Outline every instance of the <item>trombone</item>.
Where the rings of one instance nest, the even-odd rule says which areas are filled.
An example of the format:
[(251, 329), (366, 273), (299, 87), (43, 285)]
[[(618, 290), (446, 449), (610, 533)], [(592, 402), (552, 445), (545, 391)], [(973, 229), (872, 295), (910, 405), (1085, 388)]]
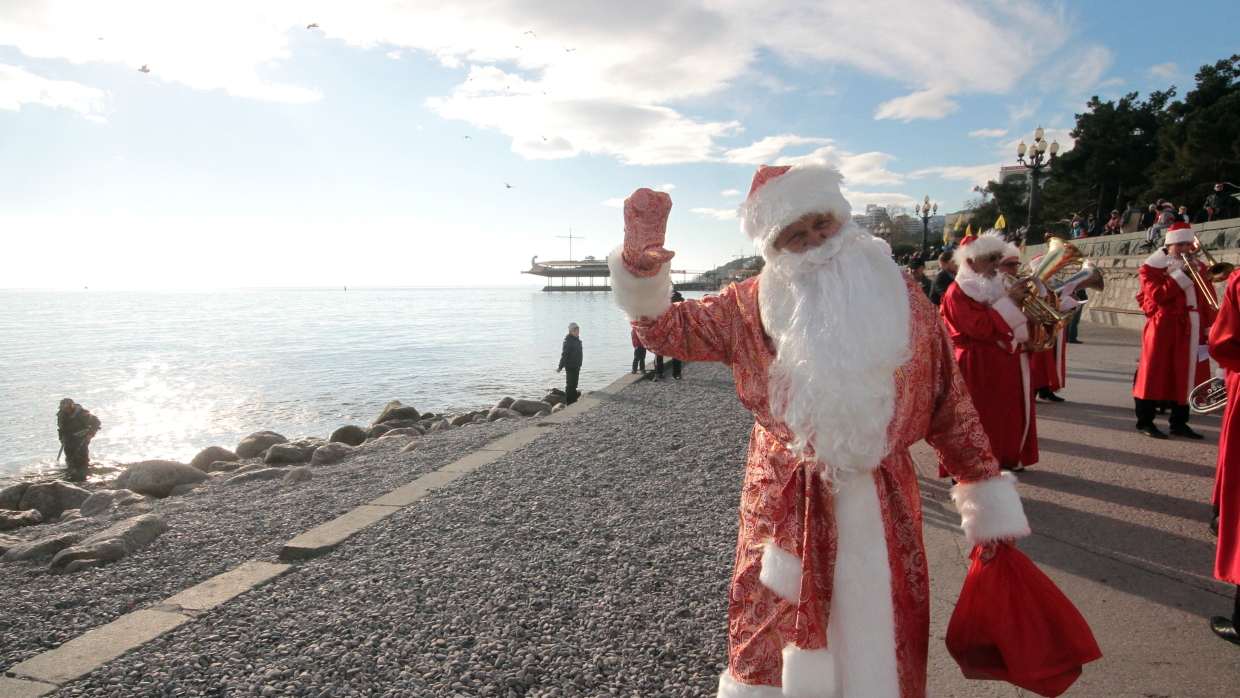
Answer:
[[(1203, 246), (1198, 237), (1194, 235), (1195, 246), (1193, 250), (1184, 254), (1185, 270), (1193, 281), (1198, 293), (1212, 309), (1216, 311), (1220, 309), (1213, 283), (1226, 280), (1235, 270), (1235, 265), (1224, 262), (1217, 262)], [(1197, 267), (1198, 262), (1202, 263), (1206, 268), (1204, 275)]]

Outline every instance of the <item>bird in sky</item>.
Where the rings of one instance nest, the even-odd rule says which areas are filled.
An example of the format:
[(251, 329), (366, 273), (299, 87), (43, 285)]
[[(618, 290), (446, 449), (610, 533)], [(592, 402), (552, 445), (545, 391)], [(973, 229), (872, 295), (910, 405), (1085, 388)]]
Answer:
[(514, 47), (519, 50), (522, 50), (522, 47), (518, 45)]
[(577, 49), (575, 47), (570, 49), (571, 48), (564, 47), (562, 46), (566, 52), (576, 51), (575, 50)]
[(139, 72), (147, 73), (151, 72), (150, 71), (148, 67), (148, 64), (144, 64), (143, 66), (139, 68)]
[(506, 188), (510, 188), (508, 189), (514, 188), (513, 186), (505, 182), (504, 183)]
[(312, 23), (306, 26), (307, 29), (317, 28), (320, 26), (316, 23)]
[(537, 37), (537, 36), (532, 30), (530, 31), (524, 32), (524, 34), (527, 34), (535, 37), (536, 39)]
[(547, 138), (545, 136), (541, 136), (541, 133), (540, 136), (541, 137), (543, 141), (547, 141)]
[(463, 139), (472, 139), (471, 136), (465, 135), (467, 136), (463, 136)]

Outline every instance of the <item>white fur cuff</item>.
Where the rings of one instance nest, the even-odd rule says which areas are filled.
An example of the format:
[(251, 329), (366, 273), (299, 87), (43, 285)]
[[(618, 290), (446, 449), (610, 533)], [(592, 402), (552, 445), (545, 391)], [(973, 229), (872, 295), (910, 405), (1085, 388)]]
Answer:
[(783, 664), (782, 669), (782, 694), (787, 698), (832, 698), (835, 694), (835, 661), (829, 649), (804, 650), (789, 644), (782, 651)]
[(1193, 283), (1192, 279), (1181, 269), (1176, 269), (1169, 272), (1169, 274), (1178, 284), (1181, 288), (1187, 290)]
[(739, 681), (732, 677), (729, 670), (725, 670), (720, 678), (717, 698), (782, 698), (783, 694), (780, 688), (771, 686), (746, 684)]
[(626, 268), (621, 258), (623, 246), (616, 248), (609, 256), (610, 280), (616, 303), (626, 314), (632, 322), (644, 317), (654, 321), (662, 316), (671, 305), (672, 283), (670, 277), (670, 263), (664, 263), (656, 274), (648, 277), (640, 277), (633, 274)]
[(1031, 531), (1019, 496), (1016, 490), (1016, 476), (1006, 472), (998, 476), (968, 484), (962, 483), (952, 487), (951, 495), (962, 518), (962, 527), (970, 544), (977, 545), (1009, 538), (1017, 538), (1030, 535)]
[(1020, 308), (1010, 297), (1006, 296), (995, 302), (992, 307), (1000, 314), (1009, 325), (1014, 334), (1019, 327), (1023, 327), (1027, 324), (1028, 320)]
[(796, 605), (800, 597), (800, 588), (802, 573), (802, 560), (797, 556), (787, 552), (773, 543), (765, 543), (763, 551), (759, 581), (765, 586), (784, 600)]

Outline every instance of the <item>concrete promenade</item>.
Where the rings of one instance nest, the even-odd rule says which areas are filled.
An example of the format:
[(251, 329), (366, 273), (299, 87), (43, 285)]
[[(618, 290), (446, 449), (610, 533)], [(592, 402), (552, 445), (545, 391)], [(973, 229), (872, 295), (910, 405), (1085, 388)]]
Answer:
[[(176, 609), (203, 608), (164, 628), (144, 628), (141, 644), (53, 686), (0, 678), (0, 696), (442, 696), (710, 696), (726, 658), (726, 589), (734, 548), (737, 505), (749, 418), (735, 398), (728, 372), (717, 365), (692, 364), (684, 382), (638, 383), (589, 400), (593, 408), (555, 419), (449, 466), (454, 480), (423, 487), (409, 503), (345, 539), (324, 530), (301, 542), (291, 566), (254, 571), (264, 582), (205, 603), (174, 597)], [(1066, 404), (1038, 403), (1042, 462), (1019, 477), (1034, 535), (1018, 546), (1057, 582), (1090, 621), (1105, 657), (1089, 667), (1067, 696), (1220, 697), (1240, 694), (1240, 649), (1211, 635), (1207, 618), (1230, 611), (1233, 589), (1212, 579), (1213, 539), (1207, 528), (1219, 417), (1193, 418), (1206, 441), (1153, 440), (1134, 432), (1130, 392), (1139, 336), (1132, 330), (1083, 324), (1083, 344), (1070, 347)], [(920, 469), (932, 598), (930, 687), (935, 696), (1030, 696), (1007, 684), (964, 680), (942, 642), (967, 566), (968, 551), (930, 450), (921, 443), (913, 450)], [(121, 617), (133, 621), (171, 611), (156, 605)], [(65, 668), (62, 660), (46, 655), (47, 671)]]

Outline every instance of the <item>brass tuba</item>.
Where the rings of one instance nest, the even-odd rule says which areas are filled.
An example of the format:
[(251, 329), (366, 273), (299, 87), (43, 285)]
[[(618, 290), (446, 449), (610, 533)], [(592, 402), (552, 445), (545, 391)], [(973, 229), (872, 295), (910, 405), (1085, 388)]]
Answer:
[(1226, 384), (1222, 378), (1212, 378), (1195, 387), (1191, 392), (1188, 400), (1191, 411), (1198, 414), (1209, 414), (1225, 407), (1227, 398)]
[(1084, 255), (1072, 244), (1060, 238), (1053, 237), (1049, 240), (1047, 253), (1024, 281), (1031, 284), (1031, 279), (1037, 278), (1048, 290), (1047, 295), (1040, 295), (1035, 286), (1031, 295), (1027, 297), (1022, 305), (1022, 310), (1033, 319), (1029, 341), (1025, 343), (1028, 350), (1035, 353), (1050, 350), (1055, 344), (1055, 333), (1070, 324), (1073, 313), (1060, 313), (1058, 296), (1051, 288), (1051, 279), (1063, 269), (1084, 262)]
[[(1220, 281), (1226, 280), (1235, 269), (1235, 265), (1224, 262), (1217, 262), (1203, 246), (1198, 237), (1194, 235), (1195, 249), (1183, 255), (1185, 263), (1185, 271), (1193, 281), (1198, 293), (1215, 311), (1219, 310), (1219, 304), (1213, 284)], [(1198, 270), (1196, 264), (1199, 260), (1207, 267), (1204, 274)]]
[(1103, 291), (1105, 286), (1101, 272), (1088, 260), (1084, 260), (1081, 270), (1066, 279), (1052, 278), (1048, 283), (1048, 287), (1058, 293), (1067, 286), (1076, 281), (1074, 290), (1092, 290)]

